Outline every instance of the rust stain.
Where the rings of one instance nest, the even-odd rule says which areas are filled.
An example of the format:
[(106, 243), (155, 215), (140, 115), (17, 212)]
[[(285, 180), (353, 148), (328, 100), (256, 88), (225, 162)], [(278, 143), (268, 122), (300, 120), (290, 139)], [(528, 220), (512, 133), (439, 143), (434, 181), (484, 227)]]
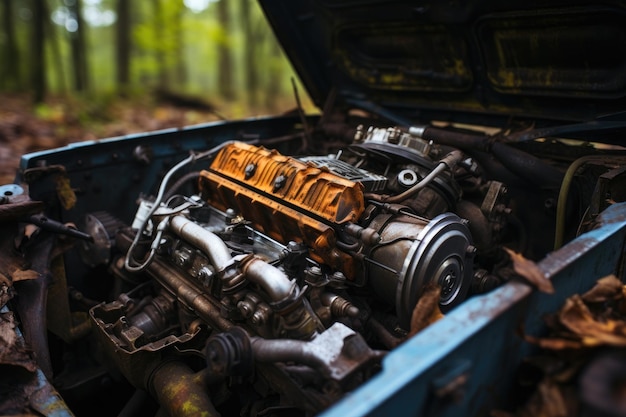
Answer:
[(350, 279), (356, 276), (357, 263), (350, 255), (335, 248), (336, 240), (334, 226), (357, 220), (363, 212), (365, 206), (362, 185), (311, 165), (266, 149), (242, 143), (236, 143), (221, 150), (211, 165), (211, 171), (201, 171), (200, 186), (204, 198), (212, 205), (222, 210), (233, 208), (260, 231), (285, 244), (289, 241), (304, 242), (311, 248), (314, 259), (340, 270)]

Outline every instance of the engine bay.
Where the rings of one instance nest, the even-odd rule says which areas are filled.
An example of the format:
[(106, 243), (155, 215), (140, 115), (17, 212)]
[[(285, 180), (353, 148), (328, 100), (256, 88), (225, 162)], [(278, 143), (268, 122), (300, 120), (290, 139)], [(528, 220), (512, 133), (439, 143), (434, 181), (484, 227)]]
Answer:
[[(49, 270), (46, 289), (30, 289), (17, 282), (17, 311), (25, 325), (24, 337), (38, 355), (38, 364), (71, 405), (79, 410), (98, 390), (94, 388), (105, 376), (116, 387), (127, 386), (114, 402), (127, 408), (139, 394), (144, 415), (153, 415), (159, 408), (169, 415), (191, 415), (180, 404), (215, 415), (316, 415), (364, 384), (381, 370), (383, 357), (470, 297), (488, 292), (508, 281), (521, 279), (512, 265), (510, 253), (538, 260), (551, 251), (555, 234), (565, 241), (593, 227), (594, 216), (611, 203), (604, 195), (620, 199), (622, 175), (606, 176), (619, 169), (624, 157), (589, 146), (549, 140), (532, 149), (511, 145), (474, 132), (431, 127), (384, 127), (360, 124), (338, 127), (319, 124), (315, 134), (324, 136), (307, 145), (306, 133), (225, 141), (201, 151), (191, 150), (185, 159), (165, 159), (156, 184), (133, 196), (137, 204), (124, 204), (125, 218), (116, 201), (100, 202), (80, 190), (94, 187), (79, 160), (72, 182), (75, 204), (64, 209), (64, 187), (72, 169), (50, 163), (24, 170), (22, 174), (33, 195), (47, 201), (46, 217), (28, 217), (38, 230), (23, 240), (22, 250), (42, 263), (31, 269)], [(152, 156), (147, 142), (135, 146), (126, 163), (137, 169)], [(572, 175), (575, 191), (562, 196), (569, 158), (581, 162)], [(48, 297), (47, 314), (32, 311), (36, 292)], [(116, 192), (124, 189), (124, 180), (113, 181), (101, 176)], [(66, 212), (64, 223), (53, 219), (55, 211)], [(566, 213), (555, 200), (570, 201)], [(33, 248), (34, 242), (44, 239), (48, 246)], [(480, 141), (491, 141), (488, 153)], [(19, 192), (6, 200), (16, 204)], [(89, 210), (106, 205), (113, 210)], [(138, 390), (128, 399), (129, 388)]]
[[(102, 213), (90, 215), (93, 243), (82, 244), (83, 259), (92, 260), (105, 250), (111, 240), (122, 255), (111, 261), (110, 271), (125, 282), (149, 281), (119, 295), (117, 299), (89, 310), (100, 341), (124, 375), (139, 386), (146, 373), (127, 366), (136, 357), (151, 356), (161, 364), (165, 353), (195, 347), (206, 360), (208, 373), (233, 389), (233, 378), (262, 379), (275, 394), (276, 406), (292, 406), (306, 413), (317, 413), (376, 373), (385, 352), (399, 345), (411, 331), (411, 318), (420, 296), (429, 285), (437, 288), (440, 311), (446, 312), (463, 301), (472, 291), (486, 291), (497, 284), (492, 253), (499, 244), (492, 229), (504, 229), (505, 187), (497, 181), (482, 185), (487, 191), (480, 204), (491, 208), (483, 213), (476, 203), (460, 200), (462, 189), (454, 176), (467, 175), (476, 164), (457, 149), (445, 154), (431, 143), (400, 130), (371, 128), (366, 132), (357, 130), (355, 143), (337, 155), (289, 157), (272, 150), (241, 142), (228, 142), (214, 150), (190, 158), (207, 159), (206, 169), (186, 174), (170, 187), (167, 180), (186, 164), (184, 160), (165, 175), (156, 199), (142, 199), (131, 228), (122, 226)], [(493, 237), (476, 248), (468, 222), (452, 212), (459, 203), (489, 229), (478, 232)], [(187, 181), (197, 185), (197, 194), (178, 194)], [(485, 262), (474, 270), (475, 259), (484, 256)], [(377, 160), (383, 156), (388, 160), (383, 170)], [(120, 227), (115, 234), (110, 233), (112, 223)]]

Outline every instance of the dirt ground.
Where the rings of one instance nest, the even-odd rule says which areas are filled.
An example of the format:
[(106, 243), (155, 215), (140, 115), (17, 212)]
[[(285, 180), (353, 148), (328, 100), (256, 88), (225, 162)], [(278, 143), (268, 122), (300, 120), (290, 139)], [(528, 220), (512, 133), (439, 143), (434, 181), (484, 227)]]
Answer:
[(194, 109), (177, 107), (166, 103), (156, 103), (147, 98), (143, 100), (123, 101), (116, 99), (94, 101), (72, 98), (52, 99), (39, 106), (33, 106), (28, 96), (18, 95), (0, 95), (0, 185), (12, 183), (22, 155), (32, 152), (64, 146), (70, 143), (116, 136), (132, 133), (178, 127), (217, 120), (216, 115), (205, 109)]

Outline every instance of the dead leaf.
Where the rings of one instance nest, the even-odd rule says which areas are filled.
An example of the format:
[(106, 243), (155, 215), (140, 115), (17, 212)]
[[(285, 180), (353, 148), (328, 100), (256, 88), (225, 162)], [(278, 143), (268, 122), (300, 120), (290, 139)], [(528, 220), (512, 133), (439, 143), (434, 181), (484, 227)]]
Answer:
[(614, 275), (610, 275), (598, 280), (595, 286), (587, 292), (581, 296), (582, 300), (586, 302), (593, 303), (605, 302), (609, 300), (615, 300), (623, 298), (623, 283)]
[(626, 347), (626, 322), (619, 320), (614, 320), (610, 319), (601, 321), (597, 321), (592, 314), (579, 295), (574, 295), (565, 301), (566, 302), (559, 314), (559, 319), (562, 324), (575, 334), (580, 337), (583, 344), (587, 346), (609, 345), (613, 346)]
[(8, 312), (4, 313), (0, 313), (0, 365), (10, 365), (19, 366), (24, 368), (31, 372), (37, 371), (37, 366), (32, 356), (31, 352), (26, 349), (22, 340), (17, 335), (15, 330), (17, 326), (13, 312)]
[(15, 269), (11, 275), (13, 282), (17, 282), (27, 280), (39, 279), (40, 275), (39, 273), (33, 270), (25, 270)]
[(562, 394), (558, 386), (550, 381), (543, 381), (539, 385), (539, 391), (543, 404), (543, 409), (541, 415), (553, 417), (567, 417), (569, 414)]
[(443, 315), (439, 307), (441, 288), (440, 286), (431, 284), (426, 286), (413, 311), (411, 319), (410, 330), (408, 337), (411, 337), (431, 324), (443, 317)]
[(65, 210), (70, 210), (76, 204), (77, 198), (75, 193), (70, 184), (70, 181), (68, 177), (60, 174), (57, 177), (56, 185), (57, 195), (62, 205)]
[(524, 257), (520, 254), (505, 247), (504, 248), (509, 255), (513, 263), (514, 271), (520, 276), (539, 289), (539, 291), (550, 294), (554, 294), (554, 288), (550, 280), (546, 278), (544, 274), (536, 263)]
[(29, 239), (39, 230), (39, 227), (33, 224), (28, 223), (28, 224), (25, 225), (24, 230), (24, 236)]
[(524, 338), (527, 342), (531, 343), (545, 349), (554, 350), (576, 349), (580, 349), (584, 347), (584, 344), (579, 340), (575, 340), (560, 338), (551, 337), (541, 338), (537, 338), (529, 335), (525, 335)]

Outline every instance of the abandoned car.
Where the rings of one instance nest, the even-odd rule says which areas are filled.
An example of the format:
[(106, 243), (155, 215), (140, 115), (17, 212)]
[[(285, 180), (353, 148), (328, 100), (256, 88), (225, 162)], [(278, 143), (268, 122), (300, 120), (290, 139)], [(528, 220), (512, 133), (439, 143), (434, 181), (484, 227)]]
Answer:
[(20, 329), (14, 341), (4, 338), (3, 375), (14, 375), (2, 389), (7, 398), (22, 398), (27, 407), (13, 410), (48, 415), (230, 415), (253, 416), (304, 415), (480, 415), (504, 404), (515, 368), (530, 348), (519, 333), (541, 331), (541, 316), (571, 293), (587, 289), (603, 274), (623, 274), (626, 154), (621, 147), (626, 129), (626, 8), (622, 2), (483, 2), (341, 1), (311, 0), (291, 2), (260, 0), (266, 16), (321, 114), (314, 117), (303, 113), (205, 125), (99, 140), (23, 156), (15, 183), (1, 186), (2, 286), (3, 326)]

